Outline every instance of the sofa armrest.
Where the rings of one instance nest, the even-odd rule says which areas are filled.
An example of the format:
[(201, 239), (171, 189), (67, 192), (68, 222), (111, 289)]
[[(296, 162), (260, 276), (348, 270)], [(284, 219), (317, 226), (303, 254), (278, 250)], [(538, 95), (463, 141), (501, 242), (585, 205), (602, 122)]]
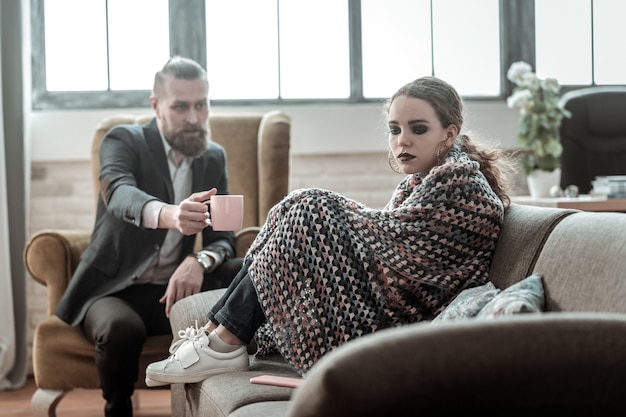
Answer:
[(47, 287), (48, 305), (48, 314), (52, 315), (65, 291), (83, 252), (89, 243), (91, 233), (83, 231), (59, 230), (43, 230), (38, 232), (27, 242), (23, 255), (25, 265), (32, 278)]
[(622, 399), (626, 385), (626, 315), (605, 313), (548, 313), (523, 315), (492, 320), (469, 320), (438, 324), (424, 323), (380, 331), (350, 342), (322, 358), (307, 375), (303, 384), (295, 391), (288, 416), (353, 416), (460, 415), (533, 415), (532, 410), (543, 415), (603, 415), (624, 415), (626, 404)]
[(178, 331), (186, 328), (190, 326), (196, 326), (201, 327), (207, 323), (207, 315), (212, 306), (216, 304), (225, 292), (227, 288), (219, 289), (202, 292), (186, 297), (176, 302), (172, 307), (169, 319), (173, 334), (174, 340), (178, 339)]

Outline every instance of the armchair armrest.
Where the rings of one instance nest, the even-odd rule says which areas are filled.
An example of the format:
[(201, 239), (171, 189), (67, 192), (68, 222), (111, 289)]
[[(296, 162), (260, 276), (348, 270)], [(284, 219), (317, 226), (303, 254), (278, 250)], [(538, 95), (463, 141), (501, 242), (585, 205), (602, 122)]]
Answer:
[(48, 314), (52, 315), (65, 291), (82, 254), (90, 240), (90, 232), (66, 230), (43, 230), (34, 234), (25, 247), (23, 257), (26, 268), (31, 277), (43, 285), (47, 286), (48, 304)]
[(323, 357), (311, 370), (293, 397), (288, 416), (339, 416), (474, 415), (588, 415), (624, 415), (626, 404), (622, 398), (626, 388), (626, 359), (626, 314), (555, 312), (542, 314), (526, 314), (493, 320), (466, 320), (440, 324), (422, 323), (379, 331), (348, 343)]
[(288, 190), (290, 159), (290, 137), (291, 117), (280, 111), (272, 111), (265, 114), (262, 118), (258, 133), (259, 153), (259, 203), (258, 210), (259, 226), (265, 222), (269, 210), (285, 196)]
[(236, 240), (236, 257), (244, 257), (249, 248), (261, 229), (261, 227), (257, 226), (251, 226), (240, 230), (235, 234)]

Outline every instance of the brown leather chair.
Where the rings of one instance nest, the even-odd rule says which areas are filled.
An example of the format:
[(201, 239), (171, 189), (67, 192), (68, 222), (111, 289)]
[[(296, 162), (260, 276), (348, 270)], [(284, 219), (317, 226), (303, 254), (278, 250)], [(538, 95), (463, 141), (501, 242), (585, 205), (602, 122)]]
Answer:
[(626, 86), (596, 86), (571, 91), (563, 95), (561, 99), (561, 105), (571, 112), (571, 118), (564, 118), (560, 128), (560, 134), (563, 151), (561, 158), (561, 185), (563, 189), (570, 185), (577, 185), (581, 194), (589, 193), (592, 188), (591, 182), (597, 176), (620, 175), (626, 175)]
[[(56, 406), (66, 393), (74, 388), (99, 389), (99, 383), (94, 360), (94, 347), (82, 334), (78, 328), (67, 325), (53, 314), (79, 260), (81, 254), (89, 243), (90, 233), (86, 231), (66, 230), (42, 230), (33, 235), (24, 250), (24, 259), (27, 270), (34, 279), (47, 287), (48, 305), (48, 318), (38, 324), (35, 330), (32, 353), (35, 382), (38, 388), (31, 400), (33, 416), (55, 416)], [(243, 256), (263, 223), (270, 208), (284, 197), (288, 191), (290, 155), (290, 117), (282, 112), (276, 111), (263, 114), (212, 114), (209, 120), (212, 138), (226, 149), (230, 194), (244, 194), (244, 228), (237, 233), (237, 256)], [(92, 141), (92, 173), (94, 189), (98, 190), (99, 160), (98, 154), (101, 140), (109, 129), (119, 124), (147, 122), (153, 115), (131, 116), (108, 117), (97, 128)], [(136, 388), (145, 388), (143, 372), (148, 364), (166, 357), (173, 336), (148, 337), (140, 361), (140, 375)]]

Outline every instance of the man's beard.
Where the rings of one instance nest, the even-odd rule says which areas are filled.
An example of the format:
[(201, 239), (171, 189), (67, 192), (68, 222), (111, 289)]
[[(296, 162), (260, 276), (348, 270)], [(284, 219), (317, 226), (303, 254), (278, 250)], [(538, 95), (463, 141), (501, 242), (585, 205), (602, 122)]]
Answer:
[[(166, 140), (173, 149), (188, 157), (197, 157), (203, 154), (208, 148), (208, 128), (199, 124), (198, 126), (188, 126), (183, 129), (176, 132), (167, 132), (164, 135)], [(189, 136), (190, 133), (195, 133), (195, 136)]]

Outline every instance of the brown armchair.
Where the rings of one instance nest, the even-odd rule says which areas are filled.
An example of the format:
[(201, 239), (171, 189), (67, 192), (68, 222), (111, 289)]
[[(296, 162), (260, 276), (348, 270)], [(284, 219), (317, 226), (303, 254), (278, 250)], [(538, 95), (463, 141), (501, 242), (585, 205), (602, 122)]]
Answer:
[[(38, 324), (35, 330), (32, 353), (35, 382), (38, 388), (31, 400), (33, 416), (55, 416), (56, 406), (66, 393), (74, 388), (97, 389), (99, 385), (94, 359), (94, 346), (84, 338), (79, 328), (68, 326), (53, 314), (79, 260), (81, 254), (89, 244), (90, 233), (86, 231), (56, 230), (43, 230), (36, 233), (27, 244), (24, 253), (24, 260), (27, 270), (34, 279), (47, 287), (48, 299), (48, 318)], [(241, 194), (245, 196), (244, 228), (237, 233), (237, 255), (242, 257), (263, 223), (270, 208), (288, 193), (290, 134), (290, 117), (281, 112), (275, 111), (264, 114), (214, 114), (210, 116), (211, 135), (213, 140), (221, 144), (227, 152), (227, 166), (229, 174), (229, 190), (231, 194)], [(144, 123), (153, 116), (139, 116), (120, 116), (106, 119), (97, 128), (92, 141), (92, 173), (94, 189), (98, 190), (99, 160), (98, 155), (100, 142), (108, 130), (117, 125), (128, 123)], [(167, 357), (172, 336), (148, 337), (140, 361), (140, 368), (142, 372), (149, 363)], [(143, 373), (139, 378), (136, 388), (145, 388)]]

